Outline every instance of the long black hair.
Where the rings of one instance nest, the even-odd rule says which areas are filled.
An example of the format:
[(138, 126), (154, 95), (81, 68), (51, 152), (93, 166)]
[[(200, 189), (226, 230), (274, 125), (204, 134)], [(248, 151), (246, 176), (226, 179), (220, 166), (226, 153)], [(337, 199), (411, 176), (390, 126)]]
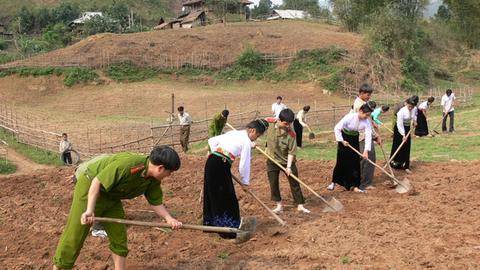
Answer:
[(246, 128), (251, 128), (256, 130), (257, 134), (261, 135), (262, 134), (268, 129), (269, 125), (269, 124), (266, 120), (262, 119), (258, 119), (253, 121), (252, 121), (248, 124), (247, 124)]
[(365, 113), (369, 113), (373, 112), (374, 108), (373, 108), (368, 104), (370, 103), (366, 103), (362, 105), (359, 110)]

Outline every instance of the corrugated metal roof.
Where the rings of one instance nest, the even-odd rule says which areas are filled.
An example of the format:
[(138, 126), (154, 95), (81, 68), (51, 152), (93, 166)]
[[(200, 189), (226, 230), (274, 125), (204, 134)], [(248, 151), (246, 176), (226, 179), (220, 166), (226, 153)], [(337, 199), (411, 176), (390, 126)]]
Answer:
[(309, 15), (306, 11), (300, 10), (282, 10), (276, 9), (275, 8), (274, 13), (279, 14), (277, 15), (281, 17), (279, 18), (288, 19), (303, 19), (309, 17)]
[(74, 20), (73, 23), (78, 24), (82, 24), (96, 16), (104, 17), (102, 12), (85, 12), (83, 13), (82, 13), (81, 17)]

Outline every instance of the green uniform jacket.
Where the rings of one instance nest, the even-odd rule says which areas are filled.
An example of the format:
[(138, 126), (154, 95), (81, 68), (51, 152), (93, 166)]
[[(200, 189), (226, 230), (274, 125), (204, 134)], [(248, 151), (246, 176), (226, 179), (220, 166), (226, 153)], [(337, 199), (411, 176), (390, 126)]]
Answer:
[(224, 116), (220, 113), (219, 113), (215, 115), (211, 122), (209, 126), (208, 132), (209, 138), (221, 135), (223, 129), (227, 121), (227, 118), (223, 117)]
[(267, 132), (267, 153), (271, 156), (278, 162), (283, 165), (287, 164), (288, 160), (288, 155), (296, 155), (297, 146), (296, 143), (296, 135), (294, 131), (290, 127), (286, 128), (279, 128), (276, 123), (272, 118), (267, 118), (267, 120), (273, 127), (269, 128)]
[[(74, 265), (89, 231), (90, 226), (80, 224), (80, 217), (86, 211), (88, 199), (88, 192), (92, 181), (96, 176), (101, 184), (100, 195), (97, 200), (95, 208), (95, 216), (115, 218), (126, 218), (121, 201), (123, 199), (129, 199), (144, 195), (151, 205), (161, 205), (163, 201), (163, 196), (159, 181), (152, 178), (145, 178), (148, 168), (149, 161), (148, 156), (131, 153), (119, 153), (93, 159), (83, 166), (78, 167), (80, 172), (76, 173), (77, 178), (71, 207), (68, 219), (57, 247), (53, 261), (55, 265), (63, 269), (71, 269)], [(128, 253), (126, 228), (124, 224), (102, 223), (108, 235), (110, 250), (117, 255), (125, 257)]]

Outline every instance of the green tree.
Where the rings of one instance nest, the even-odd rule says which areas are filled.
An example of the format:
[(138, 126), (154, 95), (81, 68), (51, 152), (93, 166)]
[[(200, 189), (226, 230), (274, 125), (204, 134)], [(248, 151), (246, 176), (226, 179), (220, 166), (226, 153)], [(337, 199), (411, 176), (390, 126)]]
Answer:
[(95, 16), (84, 23), (83, 28), (83, 30), (84, 34), (89, 35), (93, 35), (99, 33), (103, 33), (107, 32), (112, 33), (117, 33), (121, 32), (121, 28), (120, 24), (116, 21), (108, 17), (104, 16)]
[(55, 23), (61, 23), (68, 24), (72, 21), (76, 19), (80, 16), (80, 10), (78, 6), (70, 3), (64, 2), (61, 3), (61, 4), (52, 11), (52, 16)]
[(128, 25), (129, 8), (124, 4), (122, 3), (114, 3), (112, 6), (108, 7), (104, 10), (104, 13), (109, 17), (118, 22), (122, 27), (127, 27)]
[(263, 17), (265, 17), (271, 14), (272, 8), (272, 4), (271, 0), (260, 0), (258, 6), (257, 6), (252, 10), (252, 14), (254, 18)]
[(16, 17), (20, 18), (19, 19), (19, 27), (18, 32), (21, 33), (29, 33), (33, 30), (35, 19), (34, 15), (33, 14), (27, 7), (23, 6), (18, 13)]
[(67, 45), (71, 42), (72, 38), (72, 34), (70, 30), (66, 25), (62, 23), (59, 23), (54, 25), (50, 25), (45, 31), (42, 36), (43, 40), (48, 43), (48, 49), (52, 50), (53, 49), (61, 48)]
[(50, 24), (52, 23), (52, 18), (50, 12), (47, 8), (43, 7), (38, 9), (37, 9), (35, 13), (35, 27), (37, 30), (41, 30), (46, 27)]
[(438, 9), (436, 15), (435, 13), (435, 18), (442, 21), (449, 21), (451, 17), (450, 11), (446, 5), (440, 5)]
[(453, 29), (459, 36), (462, 41), (466, 43), (469, 47), (474, 48), (480, 48), (480, 1), (476, 0), (445, 0), (444, 2), (448, 7), (451, 12), (451, 25)]

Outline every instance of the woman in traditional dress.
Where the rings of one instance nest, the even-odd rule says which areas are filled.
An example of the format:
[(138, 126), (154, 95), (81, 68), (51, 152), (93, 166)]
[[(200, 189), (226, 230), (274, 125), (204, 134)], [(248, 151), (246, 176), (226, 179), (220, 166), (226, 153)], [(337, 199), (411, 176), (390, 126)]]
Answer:
[(405, 141), (404, 145), (400, 149), (399, 151), (390, 164), (392, 168), (399, 169), (403, 169), (409, 172), (410, 159), (411, 137), (407, 135), (411, 128), (411, 124), (413, 121), (413, 129), (416, 125), (416, 110), (414, 110), (416, 102), (411, 98), (406, 101), (406, 105), (398, 111), (397, 116), (396, 124), (394, 128), (394, 134), (391, 152), (392, 157), (404, 140)]
[(306, 113), (308, 113), (310, 109), (310, 107), (311, 106), (307, 105), (303, 107), (303, 109), (298, 112), (295, 118), (294, 123), (294, 130), (296, 134), (296, 139), (297, 147), (301, 148), (302, 146), (303, 128), (305, 127), (309, 128), (306, 122)]
[(417, 126), (415, 130), (415, 135), (420, 137), (423, 136), (427, 136), (429, 133), (427, 119), (427, 112), (430, 107), (430, 105), (435, 101), (434, 97), (429, 97), (426, 101), (422, 102), (418, 107), (417, 124)]
[[(208, 141), (211, 153), (208, 158), (205, 166), (204, 181), (204, 187), (203, 224), (210, 226), (229, 227), (238, 228), (240, 225), (240, 215), (239, 206), (232, 180), (231, 165), (237, 157), (240, 157), (239, 168), (240, 180), (243, 185), (249, 185), (250, 181), (250, 170), (251, 148), (255, 146), (255, 140), (267, 130), (268, 126), (268, 122), (262, 119), (258, 119), (249, 123), (245, 130), (238, 130), (230, 131), (224, 134), (210, 138)], [(235, 233), (220, 233), (221, 238), (236, 238)]]
[(366, 192), (359, 188), (361, 175), (360, 174), (360, 164), (361, 158), (358, 154), (348, 147), (349, 145), (358, 150), (359, 150), (359, 131), (365, 131), (365, 148), (362, 157), (367, 160), (368, 156), (368, 151), (370, 151), (372, 146), (372, 127), (369, 118), (373, 110), (368, 102), (360, 107), (359, 113), (350, 113), (344, 116), (337, 124), (334, 129), (336, 140), (338, 143), (336, 164), (334, 169), (332, 183), (326, 188), (333, 191), (337, 183), (348, 190), (352, 190), (356, 192)]

